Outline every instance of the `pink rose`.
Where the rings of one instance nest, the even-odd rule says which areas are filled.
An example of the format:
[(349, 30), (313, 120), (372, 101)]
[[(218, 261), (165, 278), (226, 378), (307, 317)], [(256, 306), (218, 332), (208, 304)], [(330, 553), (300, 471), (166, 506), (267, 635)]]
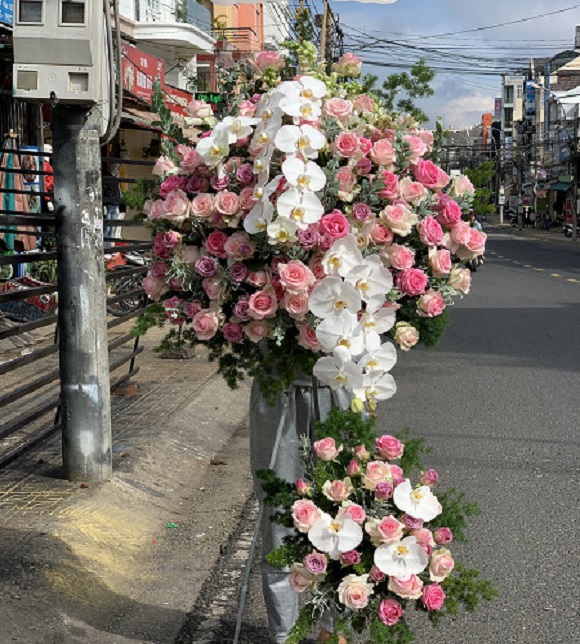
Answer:
[(195, 217), (207, 218), (213, 213), (214, 199), (212, 195), (205, 193), (197, 194), (192, 201), (190, 207), (191, 215)]
[(334, 438), (328, 437), (314, 442), (313, 446), (317, 456), (321, 460), (327, 462), (334, 460), (343, 449), (341, 444), (337, 449)]
[(389, 515), (381, 520), (376, 527), (381, 543), (390, 544), (400, 540), (403, 534), (404, 524), (397, 520), (393, 515)]
[(191, 323), (191, 325), (196, 334), (197, 339), (204, 341), (211, 339), (217, 332), (219, 324), (218, 314), (216, 312), (209, 309), (201, 309), (194, 317)]
[(158, 279), (162, 279), (166, 276), (168, 269), (168, 265), (163, 261), (157, 261), (151, 265), (150, 270), (150, 274), (153, 278)]
[(354, 54), (349, 52), (341, 56), (337, 62), (333, 66), (334, 71), (340, 76), (345, 77), (356, 77), (360, 75), (362, 64), (362, 60)]
[(342, 580), (337, 589), (339, 601), (348, 608), (352, 610), (360, 610), (365, 608), (368, 604), (370, 596), (373, 592), (373, 587), (368, 582), (368, 575), (348, 575)]
[(167, 249), (173, 249), (177, 247), (180, 243), (182, 238), (181, 234), (176, 231), (168, 231), (161, 236), (161, 241), (163, 246)]
[(375, 106), (375, 102), (373, 98), (365, 94), (360, 95), (354, 99), (353, 104), (355, 111), (361, 114), (365, 113), (370, 113), (374, 111)]
[(187, 192), (192, 193), (206, 192), (209, 187), (209, 182), (207, 178), (198, 174), (193, 174), (189, 179), (187, 185)]
[(267, 318), (275, 317), (278, 306), (277, 300), (275, 295), (272, 291), (262, 290), (254, 293), (250, 296), (249, 303), (249, 315), (256, 320), (261, 320)]
[(239, 166), (236, 171), (236, 178), (245, 186), (253, 186), (256, 180), (256, 176), (254, 173), (253, 166), (247, 163)]
[(249, 304), (246, 298), (241, 299), (235, 304), (233, 313), (235, 317), (239, 320), (243, 322), (249, 321), (251, 319), (248, 312), (249, 310)]
[(310, 486), (307, 482), (302, 479), (299, 479), (295, 481), (295, 488), (297, 493), (302, 496), (306, 496), (306, 495), (310, 494), (311, 490)]
[(403, 471), (401, 467), (395, 464), (390, 464), (390, 468), (391, 474), (395, 482), (396, 486), (400, 481), (404, 480), (403, 475)]
[(372, 146), (373, 142), (369, 139), (365, 137), (360, 136), (358, 138), (359, 140), (359, 144), (360, 150), (365, 156), (369, 154), (372, 149)]
[(348, 476), (352, 477), (358, 475), (360, 472), (360, 466), (358, 461), (354, 459), (352, 460), (351, 460), (347, 466), (346, 471), (348, 475)]
[(396, 204), (385, 207), (379, 216), (386, 226), (396, 234), (403, 236), (408, 236), (411, 232), (418, 219), (416, 214), (412, 212), (409, 208), (401, 204)]
[(163, 181), (159, 189), (159, 196), (164, 198), (168, 196), (172, 191), (179, 190), (185, 190), (187, 182), (187, 177), (176, 175), (170, 175)]
[(213, 110), (211, 105), (202, 100), (193, 100), (187, 105), (186, 110), (187, 114), (192, 118), (201, 119), (207, 118), (213, 114)]
[(402, 138), (409, 144), (409, 156), (407, 157), (411, 165), (416, 165), (422, 157), (426, 154), (428, 150), (426, 145), (420, 137), (411, 135), (406, 135)]
[(350, 100), (346, 100), (336, 97), (334, 97), (325, 101), (323, 109), (324, 113), (337, 119), (342, 122), (346, 121), (353, 111), (353, 104)]
[(440, 292), (431, 289), (419, 298), (417, 306), (417, 312), (419, 316), (432, 318), (442, 314), (446, 307), (445, 300)]
[(396, 199), (399, 193), (399, 189), (398, 178), (394, 173), (386, 170), (380, 173), (380, 178), (384, 184), (384, 188), (377, 195), (382, 199), (387, 200), (391, 200)]
[(349, 232), (349, 223), (345, 216), (338, 210), (333, 210), (333, 211), (323, 216), (318, 223), (319, 232), (323, 235), (331, 235), (335, 239), (339, 239), (346, 236)]
[(435, 545), (432, 532), (428, 528), (420, 527), (422, 528), (415, 529), (410, 532), (410, 536), (415, 537), (418, 545), (430, 556)]
[(213, 257), (205, 256), (200, 258), (196, 261), (195, 266), (196, 272), (201, 276), (205, 278), (212, 277), (216, 274), (217, 270), (217, 261)]
[(449, 550), (445, 548), (441, 548), (432, 553), (429, 565), (429, 570), (430, 580), (436, 582), (441, 582), (450, 575), (454, 567), (454, 560)]
[(429, 255), (429, 263), (434, 277), (444, 277), (450, 274), (452, 267), (451, 254), (449, 250), (442, 249), (436, 251)]
[(222, 231), (214, 230), (208, 236), (204, 245), (205, 249), (211, 254), (224, 260), (227, 256), (225, 250), (225, 244), (228, 238), (227, 234)]
[(251, 341), (257, 343), (264, 339), (269, 335), (271, 328), (270, 324), (265, 320), (254, 319), (249, 322), (244, 328), (244, 332)]
[(422, 596), (423, 587), (423, 583), (417, 575), (412, 575), (406, 580), (402, 580), (395, 577), (389, 577), (388, 590), (405, 599), (417, 599)]
[(359, 142), (358, 138), (355, 134), (348, 132), (341, 132), (335, 139), (333, 143), (333, 149), (335, 153), (342, 157), (351, 158), (355, 156), (359, 151)]
[(181, 158), (181, 170), (187, 174), (191, 174), (199, 166), (203, 163), (202, 159), (196, 150), (184, 145), (180, 145), (178, 148), (178, 153)]
[(299, 260), (292, 260), (285, 264), (278, 264), (279, 276), (282, 284), (286, 290), (292, 293), (302, 293), (315, 283), (315, 278), (311, 270)]
[(251, 285), (257, 288), (261, 288), (267, 284), (268, 280), (267, 274), (263, 269), (258, 271), (252, 271), (247, 278), (247, 282)]
[(414, 251), (407, 247), (397, 244), (393, 244), (384, 250), (384, 255), (387, 259), (390, 266), (397, 270), (406, 270), (412, 268), (414, 264), (415, 256)]
[(427, 150), (430, 152), (432, 151), (434, 143), (434, 136), (432, 132), (427, 130), (418, 130), (417, 134), (425, 144), (427, 146)]
[(182, 189), (170, 191), (165, 200), (165, 218), (178, 222), (184, 221), (188, 215), (190, 204), (186, 194)]
[(300, 532), (307, 533), (318, 519), (320, 515), (320, 511), (317, 507), (311, 500), (302, 499), (294, 502), (292, 506), (292, 518), (294, 523), (294, 527)]
[(241, 190), (239, 197), (240, 206), (243, 212), (247, 213), (255, 206), (256, 202), (254, 198), (254, 191), (252, 187), (246, 187)]
[(395, 325), (395, 331), (394, 340), (398, 343), (400, 350), (407, 351), (417, 344), (419, 340), (419, 333), (417, 329), (408, 323), (404, 322), (400, 322)]
[(240, 116), (246, 116), (253, 117), (256, 110), (256, 106), (253, 102), (248, 100), (245, 100), (240, 103), (239, 110)]
[(470, 237), (471, 230), (477, 230), (471, 228), (468, 222), (464, 221), (460, 221), (452, 227), (449, 234), (452, 241), (456, 244), (461, 245), (465, 244), (469, 241)]
[(402, 271), (397, 275), (396, 284), (398, 289), (405, 295), (412, 297), (425, 293), (428, 283), (428, 277), (422, 270), (413, 268)]
[(299, 337), (298, 344), (304, 348), (311, 350), (315, 352), (319, 350), (319, 343), (316, 334), (315, 330), (306, 323), (302, 323), (299, 327)]
[(240, 262), (236, 262), (228, 268), (228, 274), (230, 278), (236, 282), (240, 282), (244, 281), (247, 277), (248, 273), (248, 269), (244, 263)]
[(340, 555), (340, 561), (341, 565), (346, 567), (349, 566), (353, 566), (358, 564), (361, 562), (361, 558), (360, 554), (355, 550), (351, 550)]
[(304, 565), (307, 570), (311, 573), (315, 575), (322, 575), (326, 573), (327, 567), (327, 561), (326, 556), (320, 553), (311, 553), (304, 558)]
[(422, 159), (413, 167), (413, 172), (416, 179), (426, 187), (436, 191), (442, 190), (449, 182), (449, 176), (440, 168), (431, 161)]
[(458, 292), (465, 294), (469, 293), (471, 281), (471, 272), (467, 269), (463, 269), (456, 266), (451, 271), (448, 282), (448, 285)]
[(389, 598), (381, 601), (378, 611), (378, 618), (387, 626), (392, 626), (396, 624), (403, 615), (403, 610), (400, 604), (397, 600)]
[(428, 190), (419, 182), (413, 181), (408, 177), (404, 177), (399, 183), (399, 190), (401, 198), (406, 202), (413, 205), (417, 205), (426, 199), (429, 195)]
[(375, 447), (382, 458), (389, 460), (400, 458), (402, 456), (404, 449), (404, 445), (396, 438), (390, 435), (382, 435), (375, 440)]
[(315, 578), (302, 564), (295, 563), (291, 566), (288, 580), (290, 585), (296, 593), (302, 593), (313, 586)]
[(433, 469), (429, 469), (429, 470), (425, 472), (421, 472), (420, 476), (420, 480), (423, 485), (434, 486), (438, 482), (439, 476), (437, 472)]
[(263, 51), (255, 54), (254, 57), (254, 62), (260, 71), (264, 71), (269, 68), (271, 68), (277, 71), (281, 70), (285, 65), (285, 58), (273, 51)]
[(308, 312), (308, 296), (304, 293), (296, 293), (286, 292), (283, 299), (284, 303), (284, 307), (292, 319), (303, 320)]
[(449, 528), (445, 527), (437, 528), (433, 531), (433, 537), (436, 544), (441, 545), (445, 545), (449, 543), (453, 540), (453, 536), (452, 532)]
[(419, 236), (423, 244), (427, 246), (436, 246), (440, 245), (443, 239), (443, 231), (441, 226), (435, 218), (431, 216), (429, 216), (419, 222), (418, 227)]
[(336, 175), (336, 179), (339, 185), (338, 188), (339, 194), (338, 192), (339, 198), (343, 199), (351, 193), (355, 186), (357, 181), (356, 177), (350, 168), (345, 166), (340, 169)]
[(234, 192), (224, 191), (218, 193), (216, 198), (215, 205), (216, 210), (222, 214), (228, 216), (235, 215), (239, 209), (239, 198)]
[(354, 521), (361, 526), (363, 524), (366, 518), (366, 512), (363, 507), (355, 503), (350, 503), (349, 501), (348, 505), (344, 505), (338, 512), (337, 517), (347, 515)]
[(157, 159), (151, 174), (162, 177), (174, 172), (178, 169), (177, 168), (174, 163), (168, 156), (162, 156)]
[(231, 322), (229, 322), (223, 325), (222, 332), (224, 337), (228, 342), (233, 343), (238, 343), (242, 342), (243, 338), (243, 330), (240, 324)]
[(155, 301), (159, 301), (162, 296), (169, 291), (169, 287), (164, 280), (155, 278), (148, 274), (143, 281), (143, 287), (145, 291), (150, 298)]
[(224, 251), (226, 252), (227, 256), (236, 261), (240, 261), (252, 258), (254, 254), (255, 248), (254, 243), (250, 240), (250, 236), (245, 231), (236, 231), (227, 240), (224, 245)]
[(436, 583), (430, 584), (424, 587), (422, 600), (423, 604), (427, 610), (432, 611), (441, 609), (445, 600), (446, 596), (442, 588), (439, 584)]
[(372, 228), (370, 234), (370, 238), (373, 243), (378, 246), (385, 246), (392, 243), (393, 239), (393, 232), (384, 226), (378, 223), (376, 223)]
[(336, 503), (341, 503), (346, 500), (353, 490), (353, 487), (349, 478), (347, 478), (343, 481), (337, 480), (331, 481), (329, 480), (324, 483), (322, 487), (322, 493), (327, 499)]
[(209, 277), (202, 280), (202, 286), (207, 295), (209, 299), (213, 301), (218, 300), (222, 297), (224, 291), (224, 287), (220, 279), (214, 278)]
[(353, 453), (358, 460), (362, 462), (363, 461), (369, 460), (370, 456), (369, 452), (364, 445), (358, 445), (353, 449)]
[(475, 257), (483, 255), (485, 251), (485, 245), (487, 237), (486, 234), (474, 228), (470, 228), (469, 236), (464, 245), (457, 250), (457, 256), (463, 260), (470, 260), (475, 258)]
[(413, 517), (407, 514), (403, 514), (401, 518), (402, 521), (408, 529), (412, 530), (419, 529), (423, 526), (423, 520)]
[(363, 477), (363, 486), (367, 489), (374, 491), (378, 483), (384, 481), (392, 481), (392, 477), (390, 465), (382, 461), (372, 461), (367, 463), (365, 473)]
[(387, 167), (394, 165), (396, 157), (396, 153), (392, 144), (388, 139), (380, 139), (374, 142), (370, 155), (371, 160), (376, 164), (380, 166)]
[(446, 227), (451, 228), (461, 221), (462, 215), (461, 208), (449, 195), (440, 193), (437, 196), (437, 204), (434, 208), (439, 212), (436, 217), (440, 224)]

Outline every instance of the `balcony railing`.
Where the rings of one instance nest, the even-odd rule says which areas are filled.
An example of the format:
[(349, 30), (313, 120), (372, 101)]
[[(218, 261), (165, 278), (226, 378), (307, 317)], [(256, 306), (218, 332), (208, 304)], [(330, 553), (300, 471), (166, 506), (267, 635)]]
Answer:
[(242, 27), (238, 28), (213, 28), (212, 35), (218, 42), (225, 41), (235, 49), (241, 52), (251, 52), (259, 50), (259, 41), (257, 33), (250, 27)]

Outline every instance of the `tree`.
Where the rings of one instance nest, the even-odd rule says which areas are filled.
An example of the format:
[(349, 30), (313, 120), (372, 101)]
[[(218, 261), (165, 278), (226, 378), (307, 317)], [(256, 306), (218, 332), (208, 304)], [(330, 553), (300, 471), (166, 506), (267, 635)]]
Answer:
[(476, 217), (484, 217), (494, 212), (495, 207), (492, 201), (493, 193), (490, 187), (490, 183), (496, 172), (495, 163), (492, 161), (485, 161), (474, 169), (466, 169), (465, 173), (471, 181), (475, 188), (475, 195), (473, 205), (473, 211)]
[(381, 89), (374, 88), (379, 77), (372, 75), (367, 75), (363, 80), (363, 88), (366, 92), (371, 91), (381, 99), (386, 109), (390, 111), (396, 110), (400, 112), (407, 113), (414, 117), (418, 122), (422, 123), (428, 120), (428, 115), (415, 104), (415, 100), (434, 95), (431, 84), (435, 77), (435, 71), (426, 64), (425, 59), (421, 59), (411, 67), (410, 73), (405, 72), (390, 74), (383, 83)]

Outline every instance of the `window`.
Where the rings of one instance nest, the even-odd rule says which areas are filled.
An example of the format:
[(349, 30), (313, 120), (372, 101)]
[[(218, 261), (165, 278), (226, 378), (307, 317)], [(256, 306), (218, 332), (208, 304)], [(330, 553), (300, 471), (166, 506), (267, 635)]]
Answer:
[(18, 21), (19, 23), (30, 24), (43, 24), (43, 4), (42, 0), (20, 0), (19, 6)]
[(61, 0), (61, 10), (60, 23), (63, 25), (85, 25), (85, 0)]
[(514, 95), (513, 90), (514, 90), (513, 86), (509, 85), (511, 86), (505, 86), (504, 99), (505, 97), (504, 103), (508, 104), (512, 104), (513, 102)]

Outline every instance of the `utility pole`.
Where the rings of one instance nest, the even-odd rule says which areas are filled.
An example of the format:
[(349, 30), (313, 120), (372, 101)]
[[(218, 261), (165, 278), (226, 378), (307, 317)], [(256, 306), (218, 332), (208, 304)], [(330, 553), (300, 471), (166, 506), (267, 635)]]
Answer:
[(63, 458), (65, 474), (71, 481), (106, 481), (112, 474), (110, 391), (106, 310), (106, 287), (103, 251), (103, 220), (99, 131), (87, 123), (90, 108), (82, 106), (56, 106), (52, 113), (53, 141), (53, 166), (55, 182), (56, 236), (58, 260), (58, 309), (62, 416), (63, 422)]
[(326, 48), (327, 34), (328, 12), (329, 11), (328, 0), (324, 0), (322, 21), (321, 32), (320, 58), (321, 63), (326, 64)]

